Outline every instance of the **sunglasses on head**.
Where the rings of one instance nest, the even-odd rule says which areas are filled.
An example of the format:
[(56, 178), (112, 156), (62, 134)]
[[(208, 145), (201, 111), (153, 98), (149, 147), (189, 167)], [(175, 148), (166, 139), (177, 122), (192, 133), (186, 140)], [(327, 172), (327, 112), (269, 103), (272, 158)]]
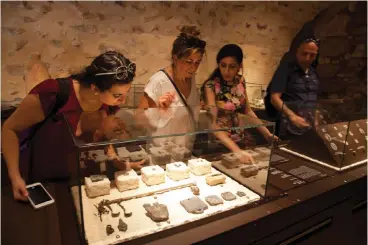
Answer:
[(313, 42), (318, 46), (320, 45), (320, 39), (314, 38), (308, 38), (304, 40), (304, 43)]
[(120, 80), (124, 80), (128, 78), (129, 74), (134, 74), (136, 67), (135, 63), (130, 63), (128, 66), (124, 65), (117, 67), (115, 71), (112, 72), (100, 73), (95, 74), (95, 76), (111, 75), (115, 75), (115, 79)]

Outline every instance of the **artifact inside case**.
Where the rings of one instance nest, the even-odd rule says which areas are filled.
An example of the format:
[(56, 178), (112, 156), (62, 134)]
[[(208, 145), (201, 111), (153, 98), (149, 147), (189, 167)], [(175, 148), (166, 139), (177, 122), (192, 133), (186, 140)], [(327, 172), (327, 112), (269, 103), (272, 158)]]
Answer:
[(315, 103), (301, 103), (297, 104), (285, 103), (288, 108), (294, 111), (294, 113), (305, 119), (310, 125), (310, 127), (302, 129), (296, 127), (284, 117), (281, 120), (284, 133), (289, 136), (291, 140), (289, 144), (281, 148), (283, 150), (321, 165), (340, 171), (362, 164), (367, 163), (367, 119), (365, 114), (358, 117), (342, 113), (341, 105), (336, 107), (320, 102)]
[[(71, 183), (71, 190), (82, 232), (88, 244), (116, 244), (145, 236), (189, 223), (257, 201), (265, 195), (271, 150), (270, 145), (258, 135), (257, 129), (262, 126), (267, 127), (273, 132), (273, 123), (244, 117), (239, 119), (241, 123), (237, 128), (221, 128), (229, 134), (236, 130), (247, 137), (239, 137), (238, 144), (242, 150), (234, 153), (227, 150), (217, 151), (220, 146), (224, 147), (214, 134), (211, 112), (192, 108), (195, 118), (193, 122), (186, 107), (177, 107), (164, 112), (157, 109), (121, 109), (114, 114), (96, 117), (97, 122), (81, 122), (81, 125), (96, 125), (98, 135), (91, 137), (76, 136), (71, 130), (78, 154), (73, 177)], [(245, 155), (253, 157), (253, 164), (245, 162)], [(204, 151), (199, 151), (199, 145), (203, 146)], [(138, 162), (142, 163), (141, 167), (136, 167)]]

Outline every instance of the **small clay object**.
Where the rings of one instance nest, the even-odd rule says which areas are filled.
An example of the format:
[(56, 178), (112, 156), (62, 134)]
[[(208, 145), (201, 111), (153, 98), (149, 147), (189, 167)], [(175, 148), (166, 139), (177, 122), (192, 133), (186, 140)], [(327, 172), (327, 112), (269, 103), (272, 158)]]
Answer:
[(118, 235), (116, 235), (116, 238), (119, 239), (121, 237)]
[(215, 195), (210, 195), (206, 197), (205, 198), (206, 202), (210, 205), (213, 206), (220, 205), (218, 204), (223, 204), (223, 201), (219, 196)]
[(119, 231), (126, 232), (127, 231), (128, 225), (121, 219), (119, 219), (119, 222), (118, 227)]
[(193, 194), (195, 195), (199, 195), (200, 194), (200, 190), (198, 186), (192, 186), (190, 187)]
[(229, 192), (224, 192), (222, 193), (221, 194), (222, 198), (227, 201), (231, 201), (236, 199), (236, 197), (233, 193)]
[(185, 209), (188, 213), (199, 214), (203, 213), (204, 211), (204, 210), (208, 209), (208, 205), (202, 201), (202, 200), (195, 196), (196, 197), (194, 197), (180, 201), (180, 203)]
[(104, 175), (91, 175), (90, 178), (92, 182), (96, 182), (101, 181), (107, 176)]
[(239, 190), (236, 194), (240, 197), (246, 196), (246, 194), (244, 192), (240, 191)]
[(114, 233), (114, 230), (111, 225), (107, 225), (106, 228), (106, 234), (108, 235), (112, 235), (110, 234)]
[(169, 216), (168, 210), (166, 205), (162, 204), (160, 204), (156, 202), (157, 203), (151, 204), (144, 204), (143, 206), (147, 213), (145, 214), (153, 220), (153, 221), (158, 222), (164, 221), (168, 220)]
[(127, 212), (124, 206), (122, 205), (120, 204), (122, 203), (116, 203), (123, 209), (124, 215), (124, 217), (128, 217), (132, 216), (132, 212)]

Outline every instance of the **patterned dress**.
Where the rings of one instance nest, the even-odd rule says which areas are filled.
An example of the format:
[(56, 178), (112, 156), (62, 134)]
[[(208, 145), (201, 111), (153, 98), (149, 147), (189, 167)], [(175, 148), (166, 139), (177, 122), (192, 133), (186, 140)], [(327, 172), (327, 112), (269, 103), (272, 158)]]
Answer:
[[(246, 93), (245, 82), (242, 76), (237, 75), (234, 82), (230, 84), (224, 81), (217, 77), (212, 80), (206, 81), (203, 88), (210, 88), (214, 91), (215, 95), (216, 105), (218, 109), (217, 120), (217, 124), (221, 127), (229, 128), (230, 127), (237, 127), (240, 125), (239, 114), (244, 114), (246, 106)], [(245, 142), (250, 145), (253, 141), (252, 136), (244, 130), (229, 130), (229, 136), (236, 142), (245, 137)], [(203, 90), (200, 98), (205, 102), (205, 95)]]

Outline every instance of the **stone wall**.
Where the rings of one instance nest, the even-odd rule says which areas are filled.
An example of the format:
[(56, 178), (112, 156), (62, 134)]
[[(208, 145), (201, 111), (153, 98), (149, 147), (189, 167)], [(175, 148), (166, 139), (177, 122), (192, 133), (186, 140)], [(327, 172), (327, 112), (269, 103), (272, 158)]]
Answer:
[(356, 104), (364, 104), (366, 108), (367, 94), (367, 1), (360, 2), (342, 2), (333, 4), (326, 11), (322, 12), (316, 25), (316, 34), (321, 40), (321, 53), (320, 64), (318, 68), (318, 73), (320, 77), (321, 83), (322, 98), (337, 99), (337, 98), (354, 99)]
[[(201, 84), (215, 66), (215, 56), (220, 47), (227, 43), (237, 43), (242, 47), (246, 56), (244, 60), (245, 76), (249, 83), (264, 84), (268, 83), (283, 53), (288, 50), (291, 39), (306, 21), (310, 20), (325, 7), (329, 6), (332, 2), (169, 2), (106, 2), (102, 1), (90, 2), (22, 2), (1, 2), (2, 20), (2, 42), (1, 93), (3, 102), (23, 97), (35, 84), (25, 84), (24, 76), (31, 58), (39, 57), (47, 66), (52, 77), (65, 76), (81, 69), (90, 63), (94, 57), (103, 52), (111, 49), (120, 51), (129, 58), (137, 63), (137, 76), (134, 83), (144, 84), (154, 72), (170, 63), (170, 51), (172, 43), (178, 33), (177, 27), (184, 24), (196, 25), (201, 29), (203, 39), (208, 43), (207, 53), (198, 73), (197, 83)], [(249, 85), (248, 96), (253, 97), (259, 93)], [(348, 61), (353, 62), (355, 58)]]

